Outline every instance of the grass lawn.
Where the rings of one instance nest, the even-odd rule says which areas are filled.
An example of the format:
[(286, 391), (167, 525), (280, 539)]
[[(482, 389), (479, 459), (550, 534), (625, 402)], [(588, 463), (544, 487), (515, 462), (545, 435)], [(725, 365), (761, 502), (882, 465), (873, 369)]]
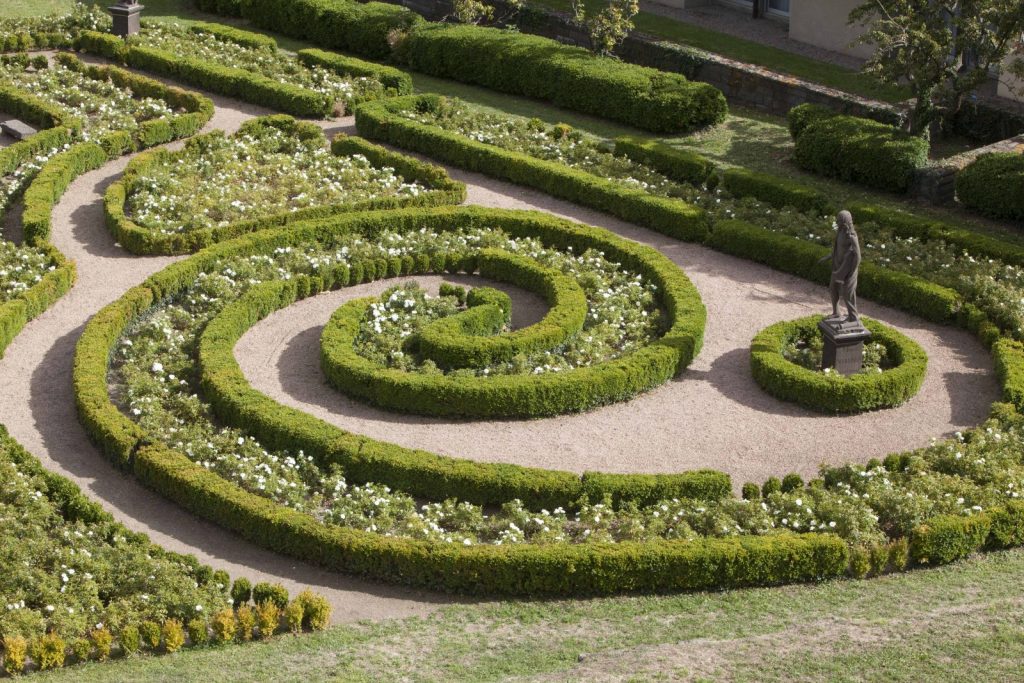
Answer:
[[(906, 89), (882, 84), (864, 74), (758, 43), (671, 19), (660, 15), (641, 11), (633, 21), (637, 30), (670, 41), (721, 55), (728, 58), (756, 65), (860, 96), (892, 103), (906, 99), (909, 95)], [(570, 13), (571, 0), (530, 0), (531, 3)], [(607, 5), (607, 0), (584, 0), (588, 12), (595, 13)]]
[(172, 681), (445, 680), (471, 681), (680, 680), (783, 681), (1001, 681), (1018, 679), (1024, 652), (1024, 620), (1021, 616), (1024, 550), (982, 555), (952, 566), (861, 581), (836, 581), (819, 585), (654, 597), (627, 597), (573, 601), (508, 602), (468, 607), (449, 607), (427, 618), (340, 627), (298, 638), (280, 637), (268, 643), (187, 651), (173, 655), (72, 667), (37, 677), (42, 681), (82, 682), (120, 680)]

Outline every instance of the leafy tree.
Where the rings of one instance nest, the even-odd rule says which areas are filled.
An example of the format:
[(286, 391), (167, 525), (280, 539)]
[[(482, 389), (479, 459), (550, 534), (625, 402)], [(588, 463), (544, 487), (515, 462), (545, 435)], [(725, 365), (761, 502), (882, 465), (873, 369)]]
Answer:
[(447, 18), (458, 23), (483, 25), (504, 24), (513, 21), (523, 6), (522, 0), (508, 0), (504, 3), (506, 10), (502, 15), (497, 14), (495, 7), (482, 0), (454, 0), (451, 13)]
[(588, 28), (591, 44), (591, 51), (599, 55), (611, 56), (614, 50), (627, 36), (634, 27), (633, 19), (639, 11), (639, 0), (609, 0), (608, 5), (594, 16), (588, 18), (584, 0), (572, 0), (572, 9), (575, 20)]
[(869, 0), (852, 10), (849, 23), (864, 23), (868, 27), (860, 42), (874, 46), (876, 50), (863, 69), (886, 83), (910, 85), (914, 105), (906, 128), (914, 134), (928, 139), (931, 124), (941, 118), (948, 118), (958, 111), (965, 97), (987, 79), (990, 68), (1001, 65), (1010, 57), (1005, 73), (1024, 74), (1024, 57), (1020, 56), (1019, 48), (1024, 30), (1024, 6), (1020, 0)]

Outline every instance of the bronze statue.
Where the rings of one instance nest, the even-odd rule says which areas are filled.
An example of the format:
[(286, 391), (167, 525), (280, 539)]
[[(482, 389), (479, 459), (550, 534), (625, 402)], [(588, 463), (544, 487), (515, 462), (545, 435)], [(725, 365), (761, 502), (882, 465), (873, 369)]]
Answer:
[(841, 318), (838, 307), (840, 296), (843, 298), (847, 311), (845, 322), (855, 322), (859, 320), (856, 302), (856, 291), (859, 266), (862, 260), (860, 246), (850, 211), (842, 210), (836, 216), (837, 232), (831, 254), (821, 259), (819, 263), (831, 258), (832, 264), (830, 291), (833, 311), (828, 320), (837, 320)]

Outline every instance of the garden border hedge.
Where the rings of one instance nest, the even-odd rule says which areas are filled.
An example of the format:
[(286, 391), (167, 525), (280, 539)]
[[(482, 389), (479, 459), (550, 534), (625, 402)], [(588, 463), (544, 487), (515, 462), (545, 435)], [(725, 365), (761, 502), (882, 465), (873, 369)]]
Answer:
[(819, 334), (817, 325), (825, 316), (815, 315), (799, 319), (776, 323), (760, 331), (751, 342), (751, 371), (756, 382), (768, 393), (782, 400), (796, 403), (808, 409), (826, 413), (850, 413), (898, 406), (908, 400), (920, 389), (927, 369), (927, 355), (917, 343), (894, 329), (871, 319), (863, 318), (862, 322), (872, 334), (871, 342), (883, 344), (895, 366), (880, 373), (860, 373), (846, 378), (835, 374), (827, 375), (800, 366), (783, 357), (782, 349), (794, 335), (807, 332)]
[(537, 189), (549, 195), (603, 211), (622, 219), (686, 241), (702, 241), (708, 234), (710, 219), (706, 211), (679, 200), (655, 196), (638, 189), (630, 189), (607, 179), (554, 162), (540, 160), (525, 154), (505, 150), (399, 116), (395, 112), (416, 103), (429, 103), (439, 96), (423, 95), (383, 100), (361, 104), (354, 109), (358, 133), (367, 138), (384, 141), (407, 150), (424, 154), (434, 159), (453, 164), (461, 168)]
[(956, 177), (956, 191), (958, 200), (967, 208), (977, 213), (994, 218), (1024, 221), (1024, 153), (1016, 152), (983, 154), (959, 172)]
[[(457, 205), (465, 201), (466, 189), (464, 184), (451, 179), (443, 168), (386, 149), (359, 138), (339, 134), (330, 145), (335, 156), (363, 154), (375, 167), (391, 167), (406, 180), (420, 181), (431, 187), (430, 191), (413, 197), (391, 197), (309, 207), (296, 211), (287, 211), (236, 222), (225, 226), (172, 234), (162, 234), (137, 224), (125, 214), (125, 203), (139, 177), (155, 166), (172, 160), (183, 152), (160, 149), (137, 157), (128, 164), (121, 178), (110, 185), (105, 193), (103, 202), (106, 225), (119, 244), (132, 253), (139, 255), (175, 255), (193, 253), (212, 244), (248, 233), (306, 220), (353, 212), (415, 206)], [(323, 137), (323, 132), (316, 125), (298, 121), (286, 115), (274, 115), (250, 120), (239, 131), (240, 135), (261, 122), (301, 137)]]
[[(679, 328), (696, 328), (697, 320), (672, 319), (668, 334), (650, 345), (611, 361), (563, 372), (521, 376), (469, 377), (419, 374), (386, 368), (357, 354), (353, 348), (356, 333), (371, 301), (360, 299), (340, 307), (324, 328), (321, 339), (321, 365), (329, 383), (343, 393), (391, 410), (424, 415), (484, 419), (533, 418), (576, 412), (609, 403), (664, 383), (689, 363), (694, 355), (692, 343), (675, 341)], [(563, 339), (582, 327), (588, 309), (581, 288), (560, 286), (556, 280), (569, 278), (552, 278), (542, 269), (515, 262), (526, 260), (498, 250), (484, 250), (479, 257), (480, 276), (513, 283), (531, 290), (547, 289), (549, 301), (557, 301), (548, 315), (564, 319), (559, 325), (545, 325), (545, 321), (520, 330), (550, 347), (555, 339)], [(691, 300), (690, 312), (697, 313), (693, 293), (666, 278), (657, 278), (658, 287), (669, 301)], [(475, 264), (467, 265), (466, 272), (476, 271)]]

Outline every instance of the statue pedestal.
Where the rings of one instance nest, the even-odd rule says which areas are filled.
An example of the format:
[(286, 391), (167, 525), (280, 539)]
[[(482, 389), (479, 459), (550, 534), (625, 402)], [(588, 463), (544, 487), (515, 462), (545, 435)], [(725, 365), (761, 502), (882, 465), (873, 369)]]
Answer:
[(864, 342), (871, 338), (871, 333), (858, 321), (847, 322), (843, 319), (826, 319), (819, 322), (818, 327), (824, 338), (824, 346), (822, 364), (822, 368), (833, 368), (839, 373), (846, 376), (859, 372), (862, 368)]
[(144, 7), (143, 5), (135, 4), (126, 5), (124, 4), (119, 4), (108, 7), (108, 12), (112, 15), (113, 24), (112, 33), (122, 38), (139, 32), (140, 28), (140, 14)]

